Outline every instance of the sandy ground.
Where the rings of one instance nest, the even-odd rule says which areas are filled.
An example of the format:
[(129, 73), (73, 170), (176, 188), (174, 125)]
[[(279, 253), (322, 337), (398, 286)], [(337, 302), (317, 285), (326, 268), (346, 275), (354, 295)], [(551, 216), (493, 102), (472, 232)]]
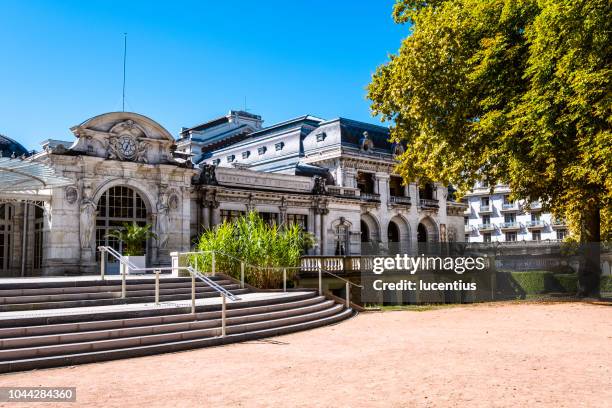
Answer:
[[(77, 386), (77, 402), (64, 406), (121, 407), (261, 407), (370, 407), (605, 407), (612, 406), (612, 307), (578, 303), (556, 304), (513, 304), (458, 307), (419, 312), (400, 311), (363, 314), (334, 326), (265, 340), (186, 352), (87, 365), (12, 374), (0, 376), (0, 386)], [(45, 402), (36, 406), (60, 406)], [(0, 406), (19, 407), (15, 402)]]

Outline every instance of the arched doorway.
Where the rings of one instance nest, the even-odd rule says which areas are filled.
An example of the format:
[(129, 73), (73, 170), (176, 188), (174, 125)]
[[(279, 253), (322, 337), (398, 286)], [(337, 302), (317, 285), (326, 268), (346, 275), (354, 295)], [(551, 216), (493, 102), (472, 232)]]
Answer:
[(370, 232), (368, 227), (366, 223), (362, 220), (360, 221), (361, 235), (361, 242), (364, 243), (370, 242)]
[(379, 248), (380, 238), (380, 231), (379, 224), (376, 218), (372, 214), (366, 213), (362, 214), (360, 222), (361, 234), (361, 254), (377, 254)]
[(428, 239), (427, 228), (421, 223), (418, 224), (417, 233), (417, 242), (421, 243), (424, 242), (428, 242)]
[(401, 251), (400, 244), (401, 239), (400, 236), (400, 230), (398, 225), (394, 221), (390, 221), (388, 225), (387, 235), (388, 241), (388, 248), (390, 253), (398, 253)]
[(11, 267), (12, 244), (12, 229), (13, 207), (9, 204), (0, 204), (0, 271), (5, 277)]
[[(123, 249), (122, 244), (115, 239), (107, 236), (110, 231), (116, 229), (121, 229), (125, 223), (135, 223), (142, 226), (147, 223), (147, 207), (141, 195), (135, 190), (126, 186), (115, 186), (108, 189), (100, 198), (97, 204), (96, 229), (96, 247), (101, 246), (110, 246), (121, 253)], [(118, 273), (118, 265), (113, 257), (107, 259), (107, 271), (109, 274)]]

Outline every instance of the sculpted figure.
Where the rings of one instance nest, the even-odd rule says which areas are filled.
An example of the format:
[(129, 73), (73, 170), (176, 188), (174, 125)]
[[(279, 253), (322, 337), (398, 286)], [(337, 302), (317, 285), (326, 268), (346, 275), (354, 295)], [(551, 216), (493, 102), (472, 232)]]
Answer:
[(93, 237), (93, 232), (95, 227), (95, 223), (96, 205), (92, 200), (88, 198), (84, 198), (81, 202), (80, 207), (80, 240), (81, 248), (90, 248)]

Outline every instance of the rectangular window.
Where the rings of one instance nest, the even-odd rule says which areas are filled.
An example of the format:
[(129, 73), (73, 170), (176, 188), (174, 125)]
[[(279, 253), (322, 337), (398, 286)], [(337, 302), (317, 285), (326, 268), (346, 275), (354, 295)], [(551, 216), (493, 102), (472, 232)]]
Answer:
[(403, 181), (401, 177), (395, 176), (390, 176), (389, 184), (390, 194), (391, 196), (400, 197), (404, 197), (405, 195), (404, 193), (405, 189), (402, 183)]
[(535, 222), (539, 222), (540, 220), (540, 213), (532, 213), (531, 216), (531, 221)]
[(488, 243), (492, 242), (491, 241), (491, 233), (484, 233), (483, 236), (483, 242)]
[(470, 238), (470, 235), (469, 234), (465, 234), (464, 239), (465, 242), (469, 242)]
[(483, 225), (489, 225), (490, 223), (490, 215), (483, 215), (482, 217), (482, 221)]
[(231, 222), (236, 219), (245, 214), (243, 211), (233, 210), (220, 210), (221, 222)]
[(302, 230), (306, 231), (307, 229), (307, 216), (302, 214), (287, 214), (287, 222), (289, 225), (296, 224), (301, 226)]
[(272, 225), (277, 224), (278, 217), (278, 213), (264, 212), (258, 212), (258, 213), (261, 217), (267, 224)]
[(486, 207), (490, 205), (489, 197), (482, 197), (481, 200), (481, 206), (482, 206)]
[(242, 157), (243, 159), (247, 159), (249, 157), (250, 153), (250, 151), (244, 151), (246, 152), (242, 152)]
[(504, 215), (504, 222), (507, 223), (515, 223), (516, 221), (516, 215), (513, 213), (508, 213)]
[(556, 231), (557, 239), (559, 240), (563, 240), (567, 235), (567, 230), (560, 229)]
[(265, 154), (265, 153), (267, 149), (265, 146), (260, 146), (262, 147), (258, 147), (258, 154), (261, 155)]
[(509, 199), (509, 195), (504, 195), (503, 198), (503, 203), (509, 205), (513, 204), (514, 203), (513, 201)]
[(464, 217), (464, 225), (467, 226), (468, 226), (469, 222), (469, 218), (468, 217)]
[(517, 241), (517, 233), (515, 232), (506, 232), (505, 235), (505, 240), (508, 242), (512, 242)]
[(540, 241), (541, 239), (541, 232), (539, 231), (533, 231), (532, 234), (532, 240), (535, 241)]
[(357, 186), (361, 192), (361, 193), (372, 194), (374, 193), (374, 173), (357, 172)]

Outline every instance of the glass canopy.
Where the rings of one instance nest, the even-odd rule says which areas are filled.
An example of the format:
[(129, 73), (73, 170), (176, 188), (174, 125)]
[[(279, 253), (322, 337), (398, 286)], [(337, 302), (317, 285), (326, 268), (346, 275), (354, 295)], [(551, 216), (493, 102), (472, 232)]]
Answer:
[(28, 161), (16, 158), (6, 158), (0, 157), (0, 193), (30, 193), (35, 194), (41, 190), (70, 185), (75, 183), (68, 178), (57, 176), (52, 168), (46, 165), (40, 163)]

